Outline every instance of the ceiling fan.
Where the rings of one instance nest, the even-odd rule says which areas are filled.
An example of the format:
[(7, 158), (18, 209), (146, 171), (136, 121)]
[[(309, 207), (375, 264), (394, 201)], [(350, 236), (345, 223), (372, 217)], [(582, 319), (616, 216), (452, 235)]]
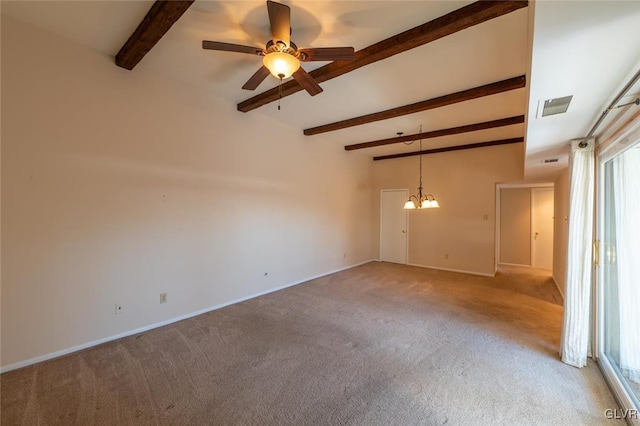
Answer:
[(351, 61), (355, 59), (354, 47), (338, 47), (298, 49), (296, 45), (290, 40), (291, 31), (290, 20), (290, 8), (282, 4), (268, 0), (267, 5), (272, 39), (268, 41), (264, 49), (256, 47), (204, 40), (202, 44), (203, 49), (234, 52), (263, 56), (263, 66), (241, 87), (246, 90), (255, 90), (266, 78), (270, 73), (281, 80), (292, 76), (309, 94), (313, 96), (324, 91), (317, 82), (300, 66), (300, 62), (321, 61)]

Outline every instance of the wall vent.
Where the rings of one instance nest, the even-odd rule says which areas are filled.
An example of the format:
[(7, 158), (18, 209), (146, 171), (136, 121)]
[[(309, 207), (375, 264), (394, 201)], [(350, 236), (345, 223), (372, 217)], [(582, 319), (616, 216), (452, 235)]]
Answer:
[(541, 161), (543, 164), (556, 163), (560, 160), (557, 158), (551, 158), (549, 159), (545, 159)]
[(572, 95), (563, 97), (545, 100), (542, 112), (542, 117), (564, 113), (566, 113), (573, 96)]

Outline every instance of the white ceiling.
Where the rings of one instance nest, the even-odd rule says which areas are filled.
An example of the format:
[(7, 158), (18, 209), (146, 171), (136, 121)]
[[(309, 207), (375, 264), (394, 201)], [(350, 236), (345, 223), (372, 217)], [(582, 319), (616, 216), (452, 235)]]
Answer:
[[(426, 131), (474, 123), (528, 113), (528, 123), (424, 141), (424, 149), (523, 136), (526, 129), (528, 174), (533, 179), (551, 179), (556, 170), (552, 167), (540, 169), (539, 159), (565, 150), (570, 139), (585, 135), (606, 102), (640, 58), (640, 37), (634, 36), (640, 22), (640, 2), (571, 2), (543, 1), (420, 47), (373, 64), (321, 84), (325, 92), (312, 98), (303, 91), (283, 99), (281, 111), (269, 104), (246, 114), (265, 114), (275, 120), (285, 121), (300, 130), (435, 97), (524, 74), (531, 68), (531, 100), (528, 105), (528, 88), (521, 89), (416, 114), (310, 137), (310, 143), (328, 143), (340, 146), (395, 136), (396, 132), (415, 133), (421, 124)], [(268, 15), (264, 1), (213, 1), (197, 0), (183, 16), (132, 72), (140, 71), (163, 73), (230, 102), (230, 107), (277, 84), (276, 78), (269, 78), (254, 92), (242, 91), (241, 86), (260, 66), (260, 58), (241, 54), (202, 50), (201, 40), (210, 40), (261, 46), (269, 39)], [(471, 3), (467, 1), (283, 1), (292, 8), (292, 40), (300, 47), (351, 46), (358, 50)], [(115, 55), (148, 11), (154, 1), (62, 1), (2, 1), (2, 13), (60, 35), (110, 56)], [(538, 99), (574, 94), (574, 102), (566, 115), (535, 119)], [(414, 145), (399, 144), (358, 151), (366, 155), (375, 156), (416, 150)], [(308, 63), (303, 66), (309, 71), (325, 63)], [(535, 27), (530, 27), (535, 9)]]
[[(542, 179), (567, 166), (570, 140), (586, 136), (601, 114), (640, 67), (640, 1), (538, 1), (529, 8), (535, 9), (535, 23), (533, 27), (533, 50), (531, 72), (530, 99), (528, 109), (526, 175), (528, 179)], [(572, 101), (566, 114), (537, 118), (540, 103), (546, 99), (556, 98), (573, 94)], [(606, 131), (608, 124), (626, 109), (620, 109), (610, 113), (606, 121), (596, 130), (596, 137)], [(636, 84), (621, 103), (629, 102), (637, 97), (640, 92), (640, 84)], [(544, 166), (540, 162), (546, 158), (560, 158), (560, 163)]]

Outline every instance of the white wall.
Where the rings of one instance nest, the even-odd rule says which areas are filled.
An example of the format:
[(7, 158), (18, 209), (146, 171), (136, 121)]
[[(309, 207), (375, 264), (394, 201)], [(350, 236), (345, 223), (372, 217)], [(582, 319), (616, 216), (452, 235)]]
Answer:
[[(409, 244), (408, 263), (428, 267), (461, 271), (493, 276), (495, 267), (495, 195), (497, 183), (521, 180), (523, 173), (523, 144), (508, 145), (426, 155), (423, 158), (423, 180), (425, 191), (434, 194), (442, 208), (409, 211)], [(375, 251), (379, 245), (379, 202), (381, 189), (409, 189), (411, 194), (416, 194), (419, 178), (419, 158), (414, 156), (397, 159), (377, 161), (374, 165), (373, 205), (374, 219), (373, 230)]]
[[(2, 365), (5, 369), (18, 363), (249, 296), (370, 259), (373, 255), (371, 237), (371, 197), (372, 165), (371, 158), (303, 140), (302, 130), (271, 121), (256, 111), (245, 115), (236, 111), (235, 105), (177, 82), (139, 70), (129, 71), (114, 66), (114, 59), (3, 16), (2, 21), (2, 335)], [(159, 304), (159, 293), (168, 292), (168, 304)], [(122, 315), (113, 313), (116, 302), (125, 306)]]

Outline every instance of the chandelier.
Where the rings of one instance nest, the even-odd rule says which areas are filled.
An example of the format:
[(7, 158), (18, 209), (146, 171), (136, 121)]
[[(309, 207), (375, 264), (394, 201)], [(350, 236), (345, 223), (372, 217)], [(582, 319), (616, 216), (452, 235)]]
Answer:
[[(415, 209), (438, 208), (440, 207), (438, 202), (432, 194), (423, 194), (422, 173), (422, 139), (420, 139), (420, 155), (419, 168), (420, 166), (419, 175), (420, 177), (418, 191), (417, 195), (411, 195), (405, 204), (403, 209)], [(419, 133), (422, 134), (422, 125), (420, 125)]]

